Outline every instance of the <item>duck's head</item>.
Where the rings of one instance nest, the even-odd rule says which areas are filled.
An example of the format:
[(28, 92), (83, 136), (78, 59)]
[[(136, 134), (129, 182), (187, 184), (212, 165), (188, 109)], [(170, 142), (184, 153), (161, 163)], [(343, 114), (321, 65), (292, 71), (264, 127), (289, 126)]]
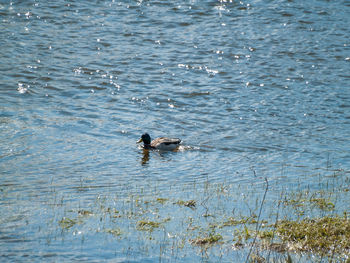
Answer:
[(143, 143), (146, 145), (152, 144), (151, 143), (151, 138), (149, 134), (148, 133), (144, 133), (141, 137), (137, 143), (145, 142)]

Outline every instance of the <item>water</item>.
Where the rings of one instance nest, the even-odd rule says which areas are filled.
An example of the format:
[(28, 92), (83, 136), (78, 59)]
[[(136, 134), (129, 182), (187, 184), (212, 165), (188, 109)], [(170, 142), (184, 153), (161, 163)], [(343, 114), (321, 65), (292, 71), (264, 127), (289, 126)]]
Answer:
[[(348, 1), (208, 1), (58, 1), (1, 1), (0, 8), (0, 146), (0, 251), (2, 261), (69, 261), (76, 260), (93, 261), (108, 260), (120, 262), (139, 261), (231, 261), (233, 256), (239, 261), (244, 261), (247, 251), (234, 252), (227, 248), (215, 248), (207, 255), (202, 255), (199, 249), (188, 244), (186, 236), (183, 248), (167, 235), (178, 227), (177, 222), (167, 224), (168, 229), (153, 234), (135, 229), (134, 224), (141, 218), (121, 221), (122, 236), (116, 237), (107, 232), (115, 221), (106, 219), (103, 207), (134, 211), (135, 199), (154, 200), (159, 196), (171, 200), (206, 199), (204, 184), (217, 183), (241, 187), (232, 190), (240, 202), (241, 191), (256, 192), (261, 199), (267, 177), (270, 187), (269, 197), (273, 202), (283, 189), (324, 189), (326, 183), (322, 179), (339, 173), (341, 178), (332, 186), (336, 189), (347, 182), (350, 166), (349, 141), (350, 121), (350, 44), (349, 40), (350, 6)], [(183, 147), (176, 153), (143, 152), (135, 143), (146, 130), (153, 138), (164, 135), (182, 138)], [(70, 227), (62, 226), (62, 219), (70, 217), (79, 220)], [(164, 217), (176, 218), (169, 203)], [(339, 200), (343, 210), (349, 211), (348, 201)], [(79, 216), (79, 211), (92, 211), (92, 217)], [(191, 217), (191, 209), (183, 209), (180, 214)], [(245, 206), (237, 205), (237, 209), (248, 210)], [(255, 202), (254, 198), (246, 198), (245, 202)]]

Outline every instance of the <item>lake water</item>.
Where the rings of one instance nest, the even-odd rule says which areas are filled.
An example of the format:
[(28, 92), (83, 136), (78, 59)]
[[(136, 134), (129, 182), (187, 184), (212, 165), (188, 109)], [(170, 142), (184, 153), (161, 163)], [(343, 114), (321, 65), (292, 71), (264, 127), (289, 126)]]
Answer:
[[(180, 229), (196, 216), (200, 224), (206, 224), (208, 217), (200, 219), (203, 211), (210, 210), (204, 202), (210, 194), (213, 207), (238, 211), (243, 214), (263, 196), (268, 181), (267, 204), (271, 211), (282, 192), (310, 189), (317, 191), (327, 190), (331, 180), (333, 189), (347, 188), (350, 166), (350, 1), (295, 0), (261, 1), (195, 1), (42, 1), (0, 1), (0, 261), (43, 261), (182, 262), (240, 262), (246, 260), (247, 250), (232, 250), (228, 233), (224, 233), (225, 244), (205, 251), (189, 243), (190, 237), (184, 234), (189, 228)], [(183, 139), (179, 152), (145, 152), (135, 143), (145, 131), (154, 138), (164, 135)], [(149, 231), (140, 230), (137, 226), (141, 219), (153, 217), (162, 222), (162, 227)], [(236, 202), (222, 200), (207, 189), (222, 184)], [(350, 211), (349, 199), (336, 198), (337, 212)], [(196, 208), (173, 206), (178, 200), (197, 200)], [(141, 199), (143, 214), (135, 217)], [(112, 209), (123, 216), (110, 216)]]

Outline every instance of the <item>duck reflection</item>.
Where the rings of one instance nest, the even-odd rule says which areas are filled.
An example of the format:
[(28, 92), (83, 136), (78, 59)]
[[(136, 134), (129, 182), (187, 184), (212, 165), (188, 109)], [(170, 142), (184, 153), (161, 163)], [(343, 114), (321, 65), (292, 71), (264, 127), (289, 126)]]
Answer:
[(142, 165), (146, 165), (148, 163), (150, 154), (148, 149), (143, 149), (143, 153), (141, 154), (143, 154), (141, 162)]
[[(187, 149), (191, 149), (191, 147), (185, 148), (185, 147), (181, 145), (171, 151), (167, 150), (165, 151), (142, 148), (142, 153), (141, 164), (144, 165), (148, 164), (150, 157), (150, 152), (152, 152), (152, 154), (156, 154), (161, 160), (166, 161), (171, 161), (171, 154), (177, 152), (181, 152)], [(141, 148), (140, 146), (139, 150)]]

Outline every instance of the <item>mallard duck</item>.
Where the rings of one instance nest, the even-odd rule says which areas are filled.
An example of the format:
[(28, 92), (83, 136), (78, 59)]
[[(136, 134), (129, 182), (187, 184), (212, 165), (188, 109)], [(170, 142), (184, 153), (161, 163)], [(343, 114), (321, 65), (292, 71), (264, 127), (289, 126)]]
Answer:
[(179, 145), (181, 141), (180, 139), (176, 138), (169, 138), (163, 137), (157, 138), (152, 141), (150, 136), (148, 133), (144, 133), (141, 137), (139, 141), (136, 143), (140, 143), (142, 142), (144, 143), (143, 147), (146, 149), (151, 149), (166, 150), (171, 151), (176, 149)]

